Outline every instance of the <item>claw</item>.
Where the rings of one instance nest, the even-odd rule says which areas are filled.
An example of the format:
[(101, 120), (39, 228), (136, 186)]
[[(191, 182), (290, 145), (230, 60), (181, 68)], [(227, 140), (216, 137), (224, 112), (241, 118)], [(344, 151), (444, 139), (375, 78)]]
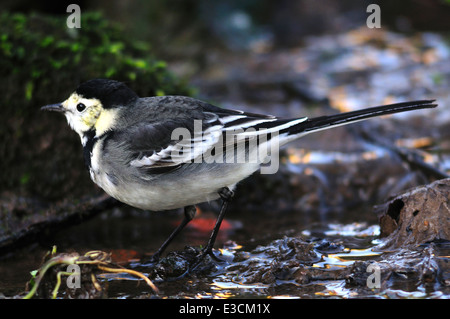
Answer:
[(190, 267), (189, 272), (191, 272), (195, 271), (207, 255), (209, 255), (211, 258), (213, 260), (220, 263), (226, 262), (227, 261), (223, 260), (215, 255), (212, 250), (213, 249), (203, 249), (199, 255), (197, 256), (195, 261), (193, 265), (191, 266)]

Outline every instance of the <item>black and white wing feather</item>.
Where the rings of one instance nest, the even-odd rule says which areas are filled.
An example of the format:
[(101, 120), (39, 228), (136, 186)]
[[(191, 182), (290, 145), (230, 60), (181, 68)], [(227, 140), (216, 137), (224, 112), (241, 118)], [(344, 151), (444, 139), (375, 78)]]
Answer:
[(307, 120), (307, 118), (288, 120), (280, 120), (273, 116), (256, 114), (240, 111), (223, 109), (208, 104), (207, 106), (203, 105), (201, 116), (189, 118), (182, 118), (166, 120), (160, 120), (154, 123), (141, 124), (127, 134), (133, 137), (133, 141), (129, 144), (129, 151), (134, 155), (129, 165), (154, 172), (162, 168), (171, 169), (187, 163), (200, 162), (207, 156), (211, 156), (211, 151), (214, 147), (223, 150), (231, 143), (236, 144), (246, 140), (255, 138), (260, 134), (264, 134), (283, 131), (287, 132), (290, 127)]
[[(436, 106), (433, 100), (421, 100), (374, 107), (361, 110), (313, 118), (280, 119), (273, 116), (256, 114), (240, 111), (223, 109), (200, 101), (196, 102), (200, 106), (186, 116), (168, 119), (160, 119), (154, 122), (138, 125), (129, 135), (134, 139), (128, 144), (133, 157), (129, 165), (152, 171), (161, 168), (173, 169), (187, 163), (202, 162), (205, 156), (210, 156), (212, 149), (219, 146), (223, 152), (231, 143), (235, 146), (250, 139), (254, 139), (261, 135), (265, 135), (267, 142), (267, 135), (274, 134), (279, 137), (279, 147), (294, 139), (312, 132), (356, 122), (377, 116), (424, 108), (431, 108)], [(258, 147), (259, 140), (252, 145)], [(192, 103), (196, 100), (185, 98)]]

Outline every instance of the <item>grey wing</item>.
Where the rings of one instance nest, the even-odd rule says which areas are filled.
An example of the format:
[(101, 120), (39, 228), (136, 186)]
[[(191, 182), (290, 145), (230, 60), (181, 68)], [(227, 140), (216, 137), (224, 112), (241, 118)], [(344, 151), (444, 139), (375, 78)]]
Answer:
[(144, 169), (150, 172), (156, 172), (161, 169), (171, 170), (176, 168), (183, 164), (193, 162), (215, 146), (221, 137), (223, 125), (218, 121), (216, 115), (210, 113), (205, 115), (204, 120), (184, 119), (173, 119), (151, 123), (140, 124), (127, 132), (130, 139), (127, 144), (127, 148), (132, 157), (129, 164), (134, 167)]
[(284, 121), (279, 121), (276, 117), (220, 108), (201, 101), (185, 97), (165, 97), (156, 99), (160, 108), (154, 109), (159, 111), (157, 118), (153, 121), (137, 124), (131, 128), (127, 128), (127, 135), (129, 139), (127, 146), (131, 158), (128, 163), (133, 167), (144, 170), (150, 173), (164, 172), (177, 168), (181, 165), (194, 162), (201, 162), (206, 154), (210, 155), (213, 148), (217, 147), (217, 151), (223, 151), (229, 143), (235, 144), (256, 137), (261, 129), (278, 130)]

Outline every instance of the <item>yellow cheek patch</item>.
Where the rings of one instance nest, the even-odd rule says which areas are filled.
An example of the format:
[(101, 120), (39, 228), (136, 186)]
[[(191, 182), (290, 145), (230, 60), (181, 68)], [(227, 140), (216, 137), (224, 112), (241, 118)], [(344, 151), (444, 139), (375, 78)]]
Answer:
[(118, 111), (117, 109), (103, 109), (100, 113), (100, 114), (95, 124), (96, 134), (98, 136), (102, 135), (104, 133), (109, 130), (113, 127), (117, 117)]
[(84, 125), (91, 127), (95, 125), (100, 115), (101, 111), (102, 110), (98, 108), (100, 107), (91, 107), (83, 114), (81, 119)]

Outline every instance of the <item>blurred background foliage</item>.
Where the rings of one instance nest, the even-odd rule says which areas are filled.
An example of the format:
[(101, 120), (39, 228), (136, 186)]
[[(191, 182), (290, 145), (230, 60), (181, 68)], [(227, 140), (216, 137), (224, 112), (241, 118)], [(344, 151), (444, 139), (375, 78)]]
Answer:
[(0, 81), (3, 93), (0, 97), (2, 125), (0, 129), (1, 147), (1, 166), (6, 169), (0, 174), (1, 184), (7, 190), (19, 189), (47, 197), (60, 197), (67, 193), (78, 195), (87, 191), (83, 186), (89, 187), (85, 177), (76, 171), (86, 173), (79, 158), (80, 150), (74, 134), (67, 130), (65, 119), (61, 118), (59, 123), (50, 115), (39, 113), (39, 107), (46, 104), (59, 102), (66, 98), (80, 82), (93, 78), (117, 78), (127, 82), (139, 94), (143, 96), (174, 94), (190, 95), (191, 91), (184, 82), (180, 80), (167, 70), (166, 62), (155, 58), (148, 44), (126, 36), (118, 25), (111, 23), (99, 12), (86, 12), (81, 15), (83, 29), (71, 29), (66, 27), (66, 17), (34, 13), (27, 14), (3, 12), (0, 17), (0, 69), (3, 76)]
[[(104, 77), (124, 81), (141, 96), (172, 94), (197, 96), (221, 106), (289, 117), (308, 115), (314, 116), (404, 100), (436, 98), (439, 108), (386, 121), (367, 121), (363, 129), (357, 125), (311, 135), (286, 149), (282, 159), (280, 172), (272, 175), (257, 174), (239, 185), (239, 191), (230, 208), (231, 237), (221, 230), (219, 241), (232, 239), (244, 246), (266, 245), (268, 240), (303, 229), (314, 232), (316, 221), (343, 223), (343, 232), (361, 227), (377, 218), (370, 207), (401, 191), (425, 182), (425, 175), (385, 151), (380, 152), (362, 138), (362, 133), (386, 139), (389, 145), (422, 151), (429, 164), (450, 173), (449, 88), (450, 82), (450, 0), (111, 0), (69, 1), (1, 0), (0, 5), (0, 252), (31, 242), (32, 253), (1, 265), (0, 298), (7, 294), (6, 287), (16, 280), (23, 290), (23, 281), (42, 259), (43, 252), (37, 246), (48, 248), (58, 242), (58, 251), (105, 249), (120, 252), (153, 251), (173, 229), (173, 219), (147, 213), (144, 219), (127, 220), (127, 215), (115, 210), (106, 213), (120, 218), (100, 218), (83, 228), (69, 230), (65, 228), (103, 209), (95, 195), (105, 194), (91, 180), (85, 167), (79, 137), (67, 125), (65, 118), (59, 114), (38, 111), (41, 106), (62, 101), (82, 82), (92, 78)], [(205, 208), (203, 214), (187, 236), (180, 238), (179, 247), (202, 244), (209, 224), (209, 212)], [(373, 3), (381, 7), (381, 29), (369, 29), (366, 24), (368, 5)], [(81, 29), (67, 28), (67, 7), (74, 2), (81, 7)], [(201, 296), (204, 285), (189, 282), (186, 289), (175, 284), (176, 296)], [(349, 245), (354, 248), (366, 248), (367, 235), (364, 229)], [(319, 290), (307, 285), (308, 294), (320, 294), (326, 286), (321, 281)], [(405, 282), (407, 290), (419, 288), (421, 297), (423, 284)], [(428, 253), (421, 264), (429, 265)], [(349, 290), (338, 288), (347, 298)], [(131, 294), (119, 291), (120, 298)], [(403, 293), (394, 281), (395, 291)]]
[(112, 0), (76, 1), (81, 7), (81, 29), (66, 28), (67, 6), (75, 1), (50, 2), (25, 0), (5, 0), (0, 5), (0, 68), (1, 72), (0, 119), (1, 156), (0, 191), (3, 195), (11, 193), (25, 194), (50, 199), (61, 198), (68, 194), (75, 197), (98, 191), (83, 168), (82, 152), (77, 136), (66, 127), (65, 119), (55, 119), (56, 114), (43, 114), (38, 111), (40, 106), (61, 101), (81, 82), (94, 77), (112, 78), (126, 82), (142, 96), (169, 94), (195, 95), (195, 90), (189, 86), (189, 78), (198, 74), (215, 51), (249, 51), (267, 52), (275, 49), (299, 46), (307, 35), (336, 34), (365, 24), (368, 14), (364, 9), (371, 3), (379, 3), (383, 8), (381, 21), (391, 29), (406, 33), (421, 30), (449, 31), (450, 1), (438, 0), (377, 1), (347, 0), (343, 1), (325, 0), (318, 1), (302, 0), (251, 0), (243, 1), (233, 0), (211, 1), (207, 0), (127, 1)]

